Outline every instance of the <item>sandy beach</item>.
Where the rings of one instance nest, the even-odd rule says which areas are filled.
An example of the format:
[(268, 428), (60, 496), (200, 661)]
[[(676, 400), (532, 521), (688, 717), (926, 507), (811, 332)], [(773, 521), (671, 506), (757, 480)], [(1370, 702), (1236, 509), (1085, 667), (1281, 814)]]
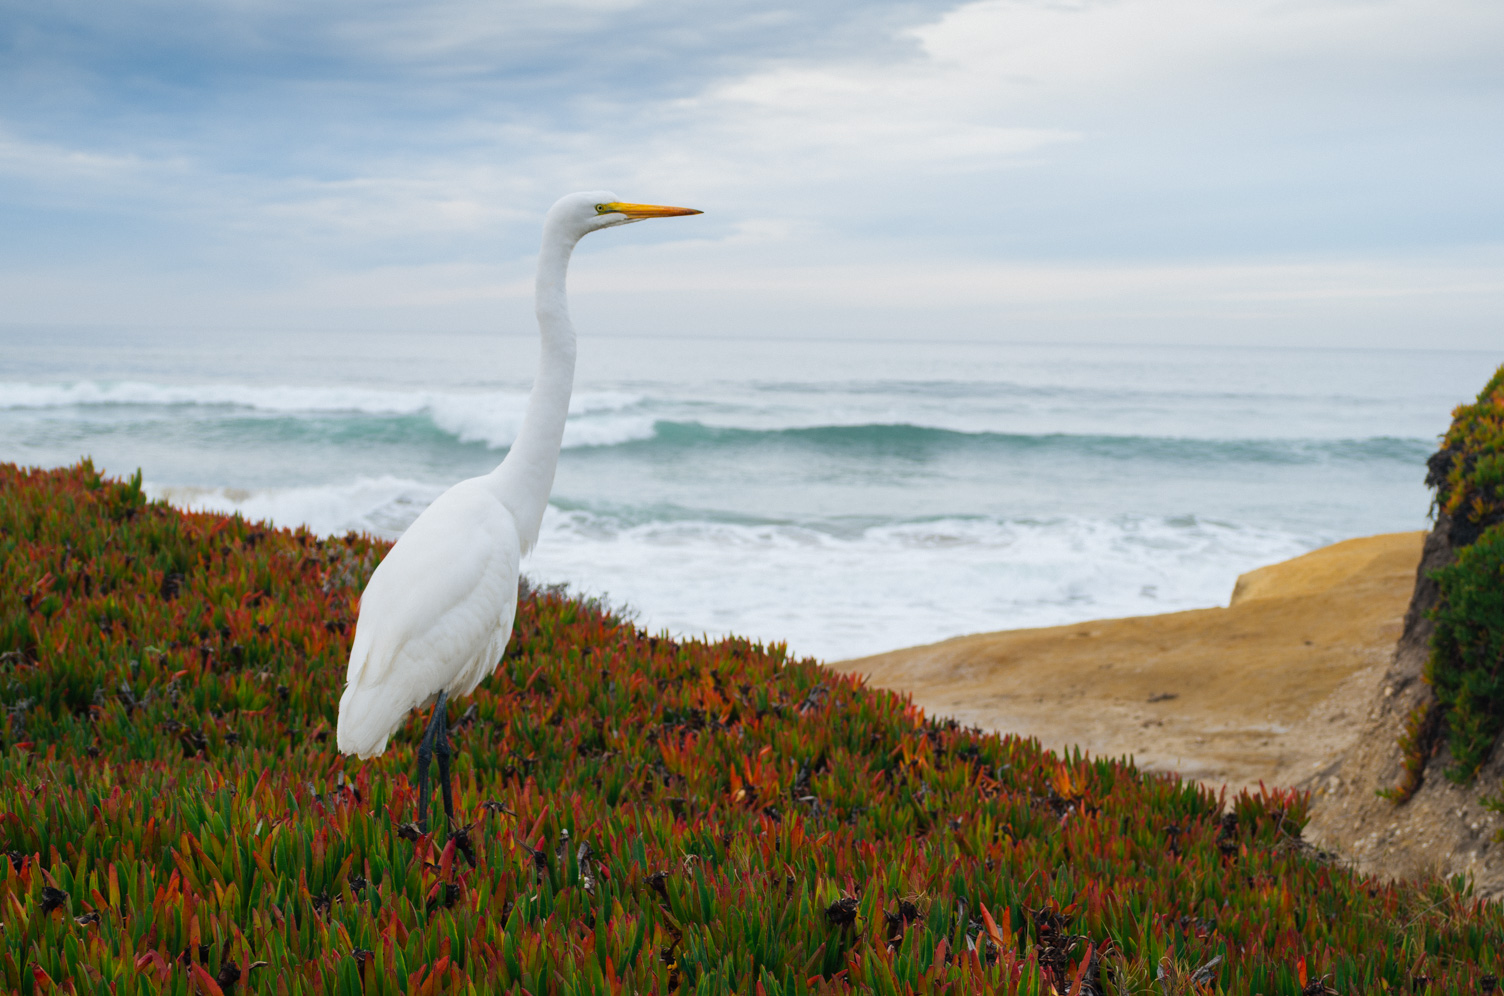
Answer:
[(1425, 533), (1416, 531), (1352, 539), (1241, 576), (1227, 607), (972, 635), (830, 665), (866, 675), (873, 685), (907, 692), (928, 712), (990, 729), (1037, 737), (1049, 748), (1079, 747), (1096, 755), (1130, 755), (1145, 768), (1176, 771), (1214, 786), (1299, 785), (1317, 773), (1357, 738), (1372, 691), (1392, 655), (1412, 591)]

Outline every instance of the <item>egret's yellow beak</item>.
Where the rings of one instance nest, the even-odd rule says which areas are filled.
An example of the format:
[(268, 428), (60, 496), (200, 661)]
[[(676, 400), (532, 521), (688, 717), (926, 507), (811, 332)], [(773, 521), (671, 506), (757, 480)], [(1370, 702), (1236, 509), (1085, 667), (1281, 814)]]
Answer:
[(620, 213), (634, 220), (650, 218), (695, 215), (702, 213), (700, 210), (680, 207), (651, 205), (620, 202), (609, 202), (596, 205), (597, 214)]

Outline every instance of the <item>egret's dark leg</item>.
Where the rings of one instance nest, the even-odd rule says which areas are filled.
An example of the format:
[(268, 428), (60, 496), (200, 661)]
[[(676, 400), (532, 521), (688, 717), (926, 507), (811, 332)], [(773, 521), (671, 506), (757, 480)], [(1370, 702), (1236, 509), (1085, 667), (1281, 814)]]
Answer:
[(448, 732), (447, 707), (441, 712), (435, 746), (435, 753), (437, 757), (440, 783), (446, 819), (446, 834), (453, 829), (455, 822), (455, 815), (450, 772), (451, 747)]
[(444, 755), (440, 762), (441, 776), (446, 778), (444, 793), (447, 807), (449, 792), (447, 784), (447, 771), (448, 765), (446, 692), (441, 691), (433, 709), (431, 718), (418, 751), (418, 767), (419, 795), (417, 823), (420, 831), (426, 833), (428, 828), (427, 813), (430, 795), (429, 780), (429, 767), (435, 752), (435, 743), (439, 729), (444, 731), (445, 744)]

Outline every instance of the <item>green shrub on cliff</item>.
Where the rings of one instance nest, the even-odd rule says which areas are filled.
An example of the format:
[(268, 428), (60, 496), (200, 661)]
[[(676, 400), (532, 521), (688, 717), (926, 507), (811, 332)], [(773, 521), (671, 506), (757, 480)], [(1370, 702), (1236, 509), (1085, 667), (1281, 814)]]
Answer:
[(1454, 547), (1470, 547), (1487, 529), (1504, 522), (1504, 366), (1500, 366), (1474, 403), (1460, 406), (1453, 411), (1453, 423), (1443, 438), (1441, 449), (1428, 460), (1427, 485), (1435, 489), (1436, 509), (1450, 518), (1450, 538)]
[(1489, 757), (1504, 723), (1504, 369), (1502, 365), (1472, 404), (1459, 406), (1439, 451), (1429, 460), (1427, 482), (1435, 491), (1435, 505), (1456, 554), (1455, 562), (1431, 575), (1439, 587), (1439, 599), (1431, 614), (1436, 623), (1425, 678), (1435, 690), (1436, 701), (1412, 717), (1403, 745), (1407, 755), (1405, 780), (1393, 794), (1402, 801), (1418, 788), (1421, 770), (1437, 736), (1444, 737), (1454, 763), (1446, 772), (1451, 780), (1467, 784)]
[(1433, 614), (1436, 624), (1427, 676), (1445, 713), (1449, 746), (1454, 763), (1448, 775), (1464, 783), (1487, 761), (1504, 721), (1504, 526), (1495, 526), (1485, 531), (1475, 543), (1463, 549), (1453, 564), (1434, 573), (1443, 595)]

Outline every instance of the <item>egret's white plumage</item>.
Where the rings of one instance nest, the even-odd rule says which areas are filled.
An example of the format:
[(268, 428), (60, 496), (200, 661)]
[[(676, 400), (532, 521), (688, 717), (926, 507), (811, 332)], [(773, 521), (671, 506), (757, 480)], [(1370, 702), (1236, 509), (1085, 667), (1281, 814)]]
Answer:
[(570, 194), (551, 207), (544, 224), (536, 284), (536, 308), (542, 346), (537, 377), (519, 433), (503, 462), (492, 473), (460, 482), (441, 495), (409, 527), (374, 572), (362, 596), (338, 719), (337, 740), (340, 751), (365, 757), (380, 754), (409, 711), (435, 700), (442, 691), (451, 696), (467, 694), (497, 667), (515, 616), (520, 559), (536, 542), (555, 473), (572, 388), (576, 337), (568, 315), (565, 279), (570, 256), (579, 239), (589, 232), (646, 218), (700, 213), (689, 209), (622, 203), (607, 191)]

